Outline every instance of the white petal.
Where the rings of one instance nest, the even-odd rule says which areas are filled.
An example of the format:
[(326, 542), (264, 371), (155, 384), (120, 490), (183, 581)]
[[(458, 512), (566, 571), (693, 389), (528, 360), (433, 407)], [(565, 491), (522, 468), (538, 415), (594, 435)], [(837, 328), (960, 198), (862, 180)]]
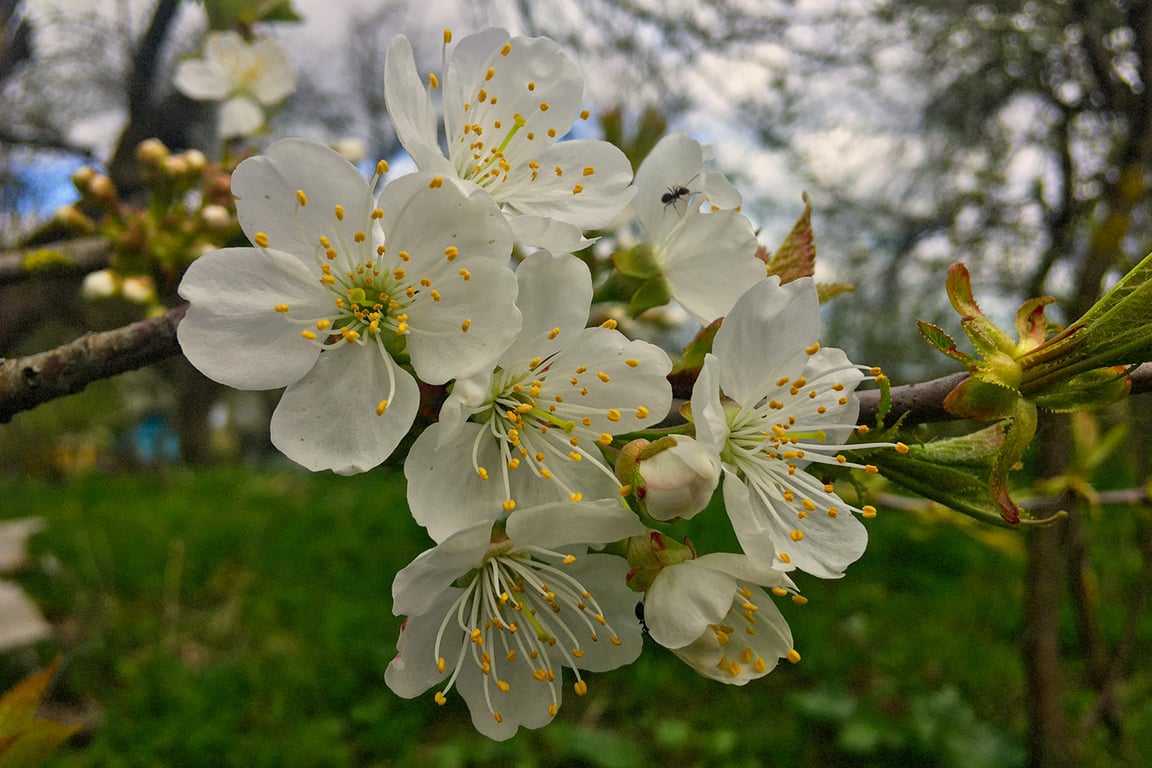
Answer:
[[(294, 257), (276, 251), (247, 248), (230, 248), (204, 254), (190, 265), (179, 287), (179, 294), (192, 304), (176, 331), (183, 353), (204, 375), (238, 389), (273, 389), (291, 384), (311, 369), (319, 354), (319, 348), (300, 336), (303, 326), (290, 320), (321, 318), (332, 307), (325, 291)], [(290, 311), (281, 314), (274, 308), (286, 303)]]
[(757, 246), (750, 222), (737, 212), (723, 211), (707, 214), (689, 211), (658, 248), (657, 255), (674, 297), (700, 324), (707, 325), (717, 318), (727, 316), (740, 296), (766, 277), (765, 264), (755, 257)]
[(742, 404), (754, 403), (764, 396), (766, 386), (783, 376), (793, 378), (801, 373), (807, 362), (806, 348), (815, 342), (819, 333), (819, 304), (814, 284), (810, 278), (802, 278), (781, 286), (777, 277), (772, 276), (758, 284), (741, 297), (725, 320), (714, 341), (713, 350), (720, 362), (720, 383), (725, 394)]
[(586, 229), (607, 227), (631, 201), (637, 190), (631, 186), (632, 172), (630, 163), (621, 150), (608, 142), (596, 140), (570, 140), (556, 144), (544, 151), (532, 155), (541, 167), (538, 172), (526, 165), (516, 166), (502, 190), (493, 192), (494, 196), (524, 214), (549, 217)]
[(239, 33), (233, 30), (213, 32), (207, 36), (204, 47), (204, 55), (206, 59), (217, 63), (226, 69), (231, 70), (233, 65), (238, 62), (245, 62), (250, 59), (250, 49), (248, 44)]
[(212, 62), (199, 59), (184, 60), (178, 65), (173, 78), (174, 86), (182, 93), (192, 99), (218, 101), (224, 99), (230, 91), (232, 86), (231, 79)]
[(227, 100), (221, 105), (219, 115), (219, 132), (222, 139), (252, 136), (263, 126), (265, 117), (262, 107), (250, 97), (244, 96), (236, 96)]
[[(518, 284), (517, 304), (523, 316), (522, 329), (517, 339), (501, 358), (501, 365), (508, 370), (514, 362), (548, 356), (550, 344), (566, 343), (568, 339), (575, 337), (586, 327), (593, 290), (590, 272), (586, 264), (574, 256), (566, 255), (555, 258), (545, 252), (538, 252), (529, 255), (515, 270)], [(560, 330), (552, 341), (546, 338), (555, 328)]]
[(730, 431), (722, 405), (719, 381), (719, 362), (714, 354), (708, 353), (692, 391), (691, 407), (696, 439), (709, 451), (718, 455), (725, 447)]
[[(435, 642), (443, 618), (463, 590), (455, 588), (449, 588), (440, 593), (424, 609), (422, 615), (410, 617), (403, 625), (397, 643), (397, 655), (388, 666), (385, 673), (385, 684), (397, 695), (407, 699), (415, 698), (446, 678), (451, 671), (438, 672), (435, 654)], [(455, 651), (459, 646), (460, 632), (452, 632), (448, 650)]]
[(565, 502), (518, 509), (510, 514), (506, 527), (509, 538), (519, 547), (533, 545), (548, 549), (560, 550), (581, 545), (601, 545), (644, 533), (646, 529), (635, 514), (624, 505), (618, 498), (576, 503)]
[[(373, 243), (354, 244), (356, 232), (369, 229), (373, 201), (367, 182), (355, 167), (326, 145), (299, 139), (286, 139), (272, 144), (266, 155), (249, 158), (238, 166), (232, 177), (232, 189), (237, 198), (237, 211), (240, 224), (251, 240), (259, 232), (266, 233), (271, 247), (293, 254), (312, 269), (316, 269), (316, 257), (324, 251), (319, 243), (321, 235), (329, 238), (334, 248), (346, 256), (360, 249), (364, 258), (368, 258)], [(298, 191), (305, 193), (306, 205), (300, 206)], [(337, 217), (336, 206), (342, 207), (343, 219)]]
[[(494, 439), (489, 436), (484, 426), (469, 422), (460, 425), (454, 438), (448, 441), (441, 441), (442, 424), (431, 425), (419, 436), (410, 450), (404, 465), (409, 508), (416, 522), (426, 528), (433, 540), (442, 541), (456, 531), (486, 521), (491, 523), (504, 515), (502, 504), (506, 498), (499, 474), (503, 462)], [(473, 446), (479, 437), (477, 463), (490, 471), (490, 479), (484, 481), (473, 467)]]
[(705, 169), (700, 172), (699, 179), (692, 186), (692, 192), (698, 191), (706, 203), (705, 207), (712, 206), (721, 209), (735, 209), (740, 207), (742, 203), (742, 196), (738, 189), (719, 171)]
[(651, 638), (665, 647), (675, 649), (691, 644), (712, 624), (720, 623), (731, 606), (736, 584), (734, 579), (714, 570), (697, 567), (691, 560), (662, 569), (646, 594), (644, 614)]
[(680, 131), (665, 135), (655, 146), (641, 164), (635, 175), (636, 198), (634, 204), (637, 217), (647, 233), (650, 241), (661, 242), (688, 206), (674, 208), (661, 199), (679, 188), (695, 189), (702, 168), (703, 158), (700, 144)]
[[(380, 198), (380, 204), (385, 213), (382, 222), (389, 251), (403, 250), (411, 253), (411, 269), (443, 261), (447, 247), (455, 247), (462, 258), (482, 258), (506, 265), (511, 254), (512, 234), (503, 215), (489, 195), (477, 189), (469, 195), (454, 184), (435, 185), (428, 174), (414, 174), (387, 185)], [(390, 193), (394, 183), (399, 191)]]
[(467, 277), (456, 271), (432, 282), (441, 297), (437, 301), (428, 293), (421, 293), (407, 311), (412, 332), (407, 341), (413, 367), (420, 379), (431, 384), (440, 384), (457, 377), (472, 375), (490, 369), (520, 331), (521, 315), (514, 303), (517, 291), (515, 275), (506, 267), (481, 258), (459, 259), (459, 268)]
[(472, 123), (471, 116), (463, 109), (466, 101), (471, 106), (479, 86), (486, 74), (490, 61), (509, 39), (509, 34), (501, 28), (489, 28), (461, 39), (452, 50), (446, 70), (443, 74), (443, 104), (445, 128), (451, 145), (451, 137), (460, 137), (466, 119)]
[(592, 409), (587, 426), (596, 431), (614, 434), (636, 430), (659, 422), (666, 416), (671, 403), (671, 389), (666, 377), (671, 368), (671, 361), (663, 350), (644, 341), (630, 341), (617, 331), (598, 327), (585, 329), (574, 343), (552, 357), (549, 375), (541, 392), (549, 398), (561, 397), (565, 403), (577, 403), (581, 409)]
[[(471, 659), (466, 660), (456, 684), (457, 689), (468, 705), (474, 727), (482, 734), (494, 740), (502, 741), (512, 737), (520, 727), (535, 729), (549, 724), (553, 719), (548, 710), (553, 701), (552, 694), (553, 686), (533, 678), (530, 664), (524, 663), (505, 663), (501, 653), (494, 658), (495, 665), (492, 675), (484, 675)], [(495, 683), (495, 677), (509, 684), (509, 690), (506, 694)], [(497, 721), (489, 709), (488, 700), (492, 701), (492, 710), (501, 715), (501, 722)], [(553, 687), (559, 700), (564, 685), (557, 684)], [(556, 667), (555, 673), (558, 677), (562, 670)], [(484, 691), (487, 681), (487, 697)]]
[(598, 627), (598, 640), (580, 643), (585, 655), (575, 661), (579, 669), (594, 672), (605, 672), (631, 663), (637, 659), (642, 651), (643, 637), (634, 610), (640, 596), (627, 586), (626, 577), (630, 567), (626, 559), (616, 555), (591, 553), (577, 557), (576, 562), (569, 566), (559, 566), (565, 573), (581, 583), (596, 602), (618, 644), (612, 642), (608, 632)]
[(455, 532), (433, 548), (422, 553), (410, 564), (397, 573), (392, 586), (393, 610), (395, 615), (419, 616), (428, 612), (441, 593), (449, 589), (457, 579), (481, 565), (491, 537), (492, 525), (486, 522), (481, 522)]
[[(387, 459), (411, 427), (419, 404), (419, 392), (415, 379), (369, 341), (365, 346), (350, 345), (323, 352), (310, 373), (286, 389), (273, 415), (271, 429), (272, 443), (289, 458), (314, 471), (330, 469), (339, 474), (355, 474), (373, 468)], [(378, 404), (387, 398), (390, 403), (382, 415), (377, 415)]]
[(512, 229), (516, 242), (526, 247), (542, 248), (554, 254), (569, 253), (581, 250), (595, 242), (595, 239), (587, 239), (580, 228), (568, 223), (545, 217), (508, 214), (507, 220)]
[(288, 97), (296, 89), (296, 73), (284, 48), (273, 38), (261, 38), (251, 45), (252, 54), (264, 64), (262, 74), (251, 86), (251, 92), (263, 105), (270, 106), (276, 104)]
[[(723, 646), (710, 628), (691, 644), (676, 649), (672, 651), (701, 675), (726, 684), (744, 685), (769, 673), (792, 648), (791, 631), (776, 605), (766, 595), (753, 593), (759, 609), (754, 614), (756, 633), (751, 635), (738, 629)], [(743, 657), (747, 653), (764, 664), (760, 670), (752, 663), (738, 662), (735, 673), (728, 667), (732, 662)], [(738, 613), (740, 606), (733, 601), (732, 610)]]
[(384, 93), (386, 106), (399, 140), (420, 170), (431, 170), (427, 165), (442, 156), (437, 141), (437, 118), (428, 93), (417, 71), (410, 42), (402, 35), (396, 35), (390, 44), (386, 55)]

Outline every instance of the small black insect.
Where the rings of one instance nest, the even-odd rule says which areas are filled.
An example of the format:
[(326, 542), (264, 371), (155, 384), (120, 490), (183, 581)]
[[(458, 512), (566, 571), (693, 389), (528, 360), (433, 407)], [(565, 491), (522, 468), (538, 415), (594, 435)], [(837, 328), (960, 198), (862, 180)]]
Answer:
[(682, 199), (686, 198), (692, 193), (686, 186), (668, 186), (668, 191), (661, 196), (661, 201), (665, 206), (674, 205)]
[(643, 635), (649, 635), (649, 630), (645, 620), (645, 606), (643, 601), (639, 601), (635, 607), (635, 613), (636, 617), (639, 622), (641, 629)]

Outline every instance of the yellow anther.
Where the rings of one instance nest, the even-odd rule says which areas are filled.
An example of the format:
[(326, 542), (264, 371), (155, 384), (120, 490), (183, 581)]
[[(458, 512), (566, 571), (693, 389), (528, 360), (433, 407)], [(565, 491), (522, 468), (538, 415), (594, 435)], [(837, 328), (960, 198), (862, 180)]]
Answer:
[(471, 319), (466, 318), (461, 324), (461, 332), (467, 332), (470, 328), (472, 322)]
[(445, 257), (450, 261), (454, 260), (459, 254), (458, 248), (455, 246), (450, 246), (444, 249), (444, 253)]
[(577, 452), (573, 451), (568, 454), (569, 458), (573, 460), (578, 462), (582, 460), (582, 455)]
[(592, 166), (588, 166), (583, 169), (582, 174), (585, 177), (593, 175), (595, 172), (595, 168)]
[(502, 507), (504, 511), (509, 512), (513, 511), (516, 507), (516, 503), (513, 499), (508, 499), (502, 503)]
[(506, 56), (512, 51), (512, 46), (510, 42), (505, 42), (505, 43), (500, 52), (500, 56)]
[(817, 342), (811, 345), (805, 349), (806, 354), (810, 356), (815, 354), (822, 346)]
[(377, 162), (376, 167), (376, 174), (381, 176), (385, 174), (389, 171), (389, 165), (387, 161), (382, 159)]
[(616, 329), (618, 324), (616, 320), (609, 318), (602, 323), (600, 327), (612, 330)]
[(555, 327), (547, 333), (547, 337), (549, 340), (553, 340), (560, 334), (561, 330), (559, 327)]
[(869, 464), (864, 467), (867, 474), (878, 474), (879, 470), (877, 466)]
[(566, 565), (570, 565), (576, 562), (576, 558), (573, 554), (568, 554), (563, 558), (562, 562)]
[(646, 419), (649, 415), (649, 410), (644, 406), (638, 406), (636, 412), (636, 419)]
[(909, 450), (908, 446), (902, 442), (897, 442), (895, 446), (896, 451), (901, 454), (907, 454)]
[(486, 82), (492, 80), (495, 74), (495, 69), (491, 67), (487, 71), (484, 79)]
[(808, 604), (808, 598), (801, 595), (793, 594), (791, 599), (794, 604), (802, 606)]
[(781, 587), (773, 587), (771, 590), (772, 594), (778, 597), (783, 597), (787, 595), (788, 591)]
[(611, 381), (610, 377), (606, 372), (601, 371), (597, 373), (597, 376), (602, 382), (607, 383)]
[(289, 304), (281, 304), (275, 305), (275, 311), (279, 313), (287, 313), (289, 310)]
[(621, 413), (616, 409), (609, 409), (606, 414), (609, 421), (616, 422), (620, 421), (621, 417)]
[(800, 653), (794, 649), (790, 649), (786, 656), (787, 660), (793, 664), (798, 663), (801, 659)]
[(430, 180), (428, 185), (430, 189), (437, 189), (442, 187), (443, 183), (443, 178), (439, 176), (435, 176)]
[(471, 277), (470, 271), (465, 268), (461, 268), (457, 273), (466, 281), (470, 281)]
[(610, 433), (602, 433), (597, 440), (598, 443), (602, 445), (609, 445), (612, 443), (613, 437)]
[(321, 282), (327, 285), (332, 285), (336, 283), (336, 278), (330, 274), (324, 274), (321, 278)]
[(387, 409), (389, 404), (389, 401), (385, 399), (380, 401), (375, 409), (378, 416), (382, 416)]
[(447, 700), (442, 691), (437, 691), (434, 696), (434, 700), (438, 705), (443, 706)]
[(344, 219), (345, 213), (343, 206), (339, 205), (335, 205), (335, 214), (337, 219), (341, 221)]
[(804, 537), (803, 531), (796, 529), (791, 531), (789, 535), (791, 539), (795, 542), (801, 541)]
[(619, 490), (621, 496), (625, 497), (631, 494), (634, 488), (630, 485), (622, 485)]
[(307, 197), (303, 190), (298, 189), (296, 192), (296, 196), (298, 204), (302, 207), (306, 206), (308, 202)]
[(588, 120), (590, 116), (590, 111), (586, 109), (582, 110), (579, 116), (581, 120)]
[(587, 683), (583, 680), (578, 680), (574, 685), (574, 691), (578, 696), (582, 696), (586, 695), (587, 691)]
[(434, 301), (440, 301), (442, 297), (440, 293), (436, 289), (432, 289), (429, 294)]
[(477, 472), (481, 479), (485, 480), (489, 480), (489, 474), (486, 468), (482, 467), (477, 467)]
[(430, 72), (428, 75), (429, 84), (432, 89), (439, 89), (439, 80), (435, 73)]
[(539, 106), (540, 111), (546, 112), (550, 109), (550, 105), (546, 102), (541, 102)]
[(406, 270), (399, 268), (394, 270), (392, 274), (394, 279), (399, 280), (403, 280), (406, 275)]
[(313, 340), (317, 339), (317, 334), (310, 330), (306, 329), (301, 332), (301, 336), (306, 339)]
[(875, 507), (870, 505), (866, 505), (862, 507), (862, 516), (865, 518), (875, 518), (877, 514), (877, 511)]
[(502, 723), (503, 719), (500, 713), (493, 711), (493, 716), (496, 722), (498, 723)]
[(321, 331), (326, 330), (330, 327), (331, 321), (327, 319), (322, 319), (316, 322), (316, 328)]
[(446, 27), (443, 31), (443, 43), (446, 45), (452, 42), (452, 30)]
[(791, 560), (790, 556), (786, 553), (781, 552), (777, 556), (780, 561), (786, 564), (790, 564)]
[(267, 234), (263, 232), (257, 232), (254, 236), (253, 240), (258, 247), (264, 248), (268, 247), (269, 242)]
[(362, 231), (357, 231), (354, 235), (354, 242), (359, 243), (363, 243), (366, 239), (366, 234)]
[(579, 184), (573, 185), (572, 194), (575, 195), (580, 194), (584, 189), (583, 185)]

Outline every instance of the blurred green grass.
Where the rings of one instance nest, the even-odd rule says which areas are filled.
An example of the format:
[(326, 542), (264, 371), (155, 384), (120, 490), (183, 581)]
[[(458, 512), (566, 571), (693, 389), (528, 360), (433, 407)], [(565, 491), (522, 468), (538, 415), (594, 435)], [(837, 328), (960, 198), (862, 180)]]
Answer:
[[(406, 513), (403, 477), (389, 469), (349, 478), (281, 470), (233, 468), (76, 477), (60, 483), (0, 478), (1, 517), (44, 516), (49, 527), (31, 542), (33, 564), (19, 579), (59, 629), (59, 641), (35, 648), (41, 662), (63, 651), (65, 669), (51, 700), (86, 716), (93, 727), (50, 761), (49, 766), (291, 766), (640, 765), (939, 766), (1011, 768), (1024, 765), (1024, 688), (1017, 647), (1022, 559), (1018, 534), (983, 531), (992, 538), (983, 543), (957, 528), (886, 511), (870, 522), (870, 549), (840, 582), (797, 578), (809, 605), (782, 604), (803, 659), (741, 689), (700, 679), (649, 640), (638, 664), (591, 678), (589, 695), (577, 699), (568, 683), (557, 723), (498, 744), (476, 735), (458, 696), (441, 709), (427, 696), (408, 702), (393, 695), (382, 682), (400, 624), (391, 614), (391, 576), (431, 543)], [(20, 653), (0, 657), (0, 689), (20, 677)], [(724, 545), (725, 536), (704, 531), (694, 535), (703, 550)]]

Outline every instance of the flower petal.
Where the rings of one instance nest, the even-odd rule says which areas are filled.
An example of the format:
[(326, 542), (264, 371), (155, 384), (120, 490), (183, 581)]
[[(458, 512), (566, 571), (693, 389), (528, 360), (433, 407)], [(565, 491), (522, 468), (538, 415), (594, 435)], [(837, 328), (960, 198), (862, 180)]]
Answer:
[(639, 518), (617, 498), (575, 503), (565, 502), (520, 508), (510, 514), (506, 526), (508, 536), (518, 547), (532, 545), (547, 549), (564, 549), (584, 545), (601, 545), (644, 533), (646, 529)]
[[(554, 704), (559, 705), (563, 686), (550, 684), (533, 678), (531, 665), (524, 663), (500, 663), (504, 658), (497, 653), (492, 674), (484, 675), (477, 664), (465, 661), (456, 684), (457, 689), (469, 708), (473, 724), (477, 731), (493, 740), (504, 741), (515, 735), (519, 727), (535, 729), (551, 723), (553, 716), (548, 709)], [(496, 678), (504, 682), (510, 687), (506, 693), (495, 684)], [(493, 712), (500, 714), (500, 721), (495, 719)], [(561, 675), (561, 669), (554, 669), (555, 675)], [(489, 699), (493, 710), (489, 711)], [(553, 690), (557, 698), (553, 701)]]
[(411, 563), (397, 573), (392, 585), (393, 609), (394, 615), (419, 616), (428, 613), (439, 595), (450, 588), (456, 580), (481, 564), (490, 541), (492, 530), (491, 523), (483, 521), (457, 531), (432, 548), (422, 553)]
[(719, 381), (719, 361), (714, 354), (707, 353), (693, 389), (691, 401), (691, 410), (697, 441), (710, 452), (719, 455), (726, 444), (730, 431), (722, 405)]
[(578, 258), (568, 255), (553, 257), (545, 252), (536, 252), (526, 257), (515, 272), (518, 285), (517, 304), (523, 316), (522, 329), (516, 340), (500, 358), (501, 366), (506, 369), (519, 369), (518, 361), (527, 361), (536, 356), (547, 357), (553, 349), (579, 334), (586, 327), (593, 290), (590, 272), (586, 264)]
[(265, 115), (261, 106), (249, 96), (237, 95), (223, 102), (220, 107), (219, 116), (219, 132), (222, 139), (227, 139), (254, 135), (264, 125)]
[[(591, 553), (577, 557), (576, 562), (569, 566), (559, 566), (563, 572), (583, 585), (599, 607), (600, 614), (605, 617), (608, 631), (596, 626), (598, 640), (580, 643), (585, 655), (576, 660), (576, 667), (591, 672), (604, 672), (630, 664), (638, 658), (642, 650), (643, 639), (639, 623), (634, 614), (639, 595), (627, 586), (628, 561), (618, 555)], [(618, 642), (611, 641), (613, 634)]]
[(525, 164), (515, 165), (501, 191), (493, 194), (523, 214), (547, 217), (572, 224), (583, 229), (594, 229), (609, 226), (636, 194), (636, 189), (631, 186), (632, 174), (630, 162), (620, 149), (603, 140), (577, 139), (558, 143), (541, 152), (533, 153), (532, 157), (540, 166), (539, 172)]
[(437, 118), (428, 93), (417, 71), (410, 42), (404, 35), (398, 35), (391, 41), (386, 55), (384, 93), (386, 106), (398, 138), (420, 170), (431, 170), (428, 165), (443, 157), (437, 141)]
[[(330, 469), (339, 474), (355, 474), (373, 468), (387, 459), (411, 427), (419, 404), (419, 390), (413, 377), (402, 369), (381, 349), (370, 342), (362, 346), (350, 345), (323, 352), (310, 372), (285, 391), (270, 421), (272, 443), (290, 459), (314, 471)], [(379, 416), (377, 412), (381, 400), (388, 400), (388, 407)]]
[[(336, 250), (346, 254), (360, 247), (366, 250), (372, 243), (355, 244), (356, 233), (368, 229), (373, 202), (367, 182), (356, 169), (336, 152), (323, 144), (299, 139), (286, 139), (272, 144), (266, 155), (249, 158), (238, 166), (232, 177), (232, 189), (237, 198), (237, 214), (245, 234), (253, 240), (259, 231), (267, 236), (271, 247), (293, 254), (319, 274), (315, 259), (323, 254), (320, 237), (328, 238)], [(300, 205), (302, 191), (307, 205)]]
[[(300, 336), (301, 325), (288, 321), (288, 317), (306, 319), (322, 317), (331, 306), (324, 290), (293, 256), (276, 251), (247, 248), (230, 248), (207, 253), (191, 263), (179, 287), (179, 295), (192, 303), (176, 333), (185, 356), (207, 377), (239, 389), (271, 389), (286, 386), (304, 376), (316, 362), (320, 349)], [(276, 312), (277, 305), (289, 306), (288, 313)]]
[(680, 130), (666, 135), (657, 143), (641, 164), (635, 175), (636, 198), (634, 206), (637, 217), (652, 242), (661, 242), (677, 221), (687, 205), (673, 210), (670, 203), (665, 203), (662, 198), (680, 188), (694, 189), (703, 165), (703, 157), (701, 145)]
[[(397, 643), (397, 654), (385, 671), (385, 684), (398, 696), (408, 699), (415, 698), (446, 678), (451, 670), (440, 671), (436, 668), (435, 645), (443, 617), (453, 607), (463, 590), (449, 587), (440, 593), (426, 606), (422, 615), (411, 617), (404, 622)], [(452, 634), (452, 643), (459, 642), (459, 632)]]
[(646, 594), (644, 615), (651, 637), (666, 648), (676, 649), (692, 643), (712, 624), (720, 623), (731, 606), (736, 584), (733, 578), (717, 571), (696, 566), (691, 560), (662, 569)]
[(507, 220), (512, 229), (516, 242), (526, 247), (542, 248), (554, 254), (564, 254), (579, 251), (595, 242), (596, 238), (591, 239), (585, 238), (580, 228), (568, 223), (545, 217), (509, 214)]
[(703, 326), (729, 314), (739, 297), (766, 277), (765, 264), (756, 258), (756, 241), (749, 220), (734, 211), (721, 211), (705, 214), (689, 210), (656, 251), (674, 298)]
[(183, 60), (177, 67), (173, 79), (174, 86), (183, 94), (192, 99), (218, 101), (224, 99), (232, 88), (230, 78), (213, 62), (197, 59)]
[(284, 48), (274, 39), (265, 37), (257, 40), (251, 45), (252, 54), (262, 63), (262, 73), (251, 86), (252, 95), (263, 105), (270, 106), (279, 103), (295, 91), (297, 78), (295, 70)]
[(820, 325), (819, 304), (814, 284), (810, 278), (802, 278), (781, 286), (778, 277), (771, 276), (746, 292), (728, 315), (716, 335), (713, 350), (719, 360), (721, 387), (726, 395), (743, 405), (750, 405), (763, 397), (766, 386), (780, 377), (795, 377), (801, 374), (809, 358), (805, 351), (818, 337)]

